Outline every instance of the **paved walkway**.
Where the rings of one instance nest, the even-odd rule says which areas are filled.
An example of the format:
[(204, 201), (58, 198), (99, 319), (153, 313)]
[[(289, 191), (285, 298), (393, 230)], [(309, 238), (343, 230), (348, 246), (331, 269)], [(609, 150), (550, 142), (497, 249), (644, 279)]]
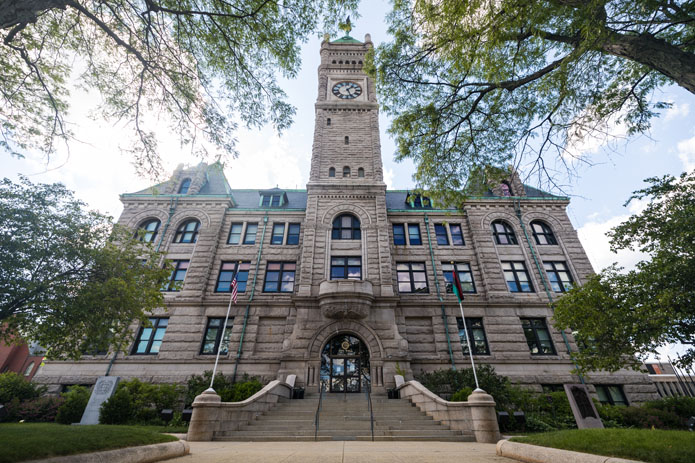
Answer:
[(267, 462), (288, 463), (292, 462), (303, 463), (346, 463), (350, 462), (409, 463), (427, 462), (432, 463), (519, 463), (514, 460), (497, 456), (494, 444), (443, 442), (375, 442), (351, 441), (326, 441), (322, 442), (190, 442), (191, 455), (167, 461), (174, 463), (222, 463), (233, 462), (246, 463)]

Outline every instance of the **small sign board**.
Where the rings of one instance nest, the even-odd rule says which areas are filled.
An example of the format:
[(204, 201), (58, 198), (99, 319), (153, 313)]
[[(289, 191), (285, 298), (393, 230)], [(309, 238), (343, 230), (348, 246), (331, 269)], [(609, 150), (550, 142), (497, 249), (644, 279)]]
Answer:
[(576, 422), (579, 429), (592, 428), (604, 428), (595, 406), (590, 396), (586, 385), (582, 384), (564, 384), (564, 388), (570, 404)]
[(79, 424), (82, 425), (86, 425), (99, 424), (99, 415), (102, 404), (111, 397), (115, 391), (120, 378), (115, 376), (103, 376), (98, 378)]

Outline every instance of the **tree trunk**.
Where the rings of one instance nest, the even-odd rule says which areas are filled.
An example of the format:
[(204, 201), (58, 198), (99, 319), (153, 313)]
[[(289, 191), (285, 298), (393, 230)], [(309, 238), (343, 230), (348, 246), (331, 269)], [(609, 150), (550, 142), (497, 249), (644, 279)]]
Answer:
[(0, 29), (9, 29), (19, 25), (33, 23), (41, 12), (56, 8), (64, 9), (66, 6), (66, 0), (0, 0)]
[(695, 94), (695, 54), (686, 52), (667, 42), (648, 34), (636, 35), (629, 35), (615, 34), (603, 45), (602, 50), (613, 55), (623, 57), (647, 66), (660, 72), (688, 91)]

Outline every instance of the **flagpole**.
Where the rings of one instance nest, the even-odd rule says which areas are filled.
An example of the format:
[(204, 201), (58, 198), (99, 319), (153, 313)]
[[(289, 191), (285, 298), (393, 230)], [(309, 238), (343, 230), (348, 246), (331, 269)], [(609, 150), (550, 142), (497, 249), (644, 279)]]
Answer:
[(223, 343), (226, 327), (229, 317), (233, 300), (233, 295), (234, 291), (231, 287), (231, 282), (234, 282), (239, 272), (242, 261), (238, 261), (233, 277), (230, 283), (230, 298), (227, 311), (222, 329), (222, 331), (216, 355), (215, 362), (211, 378), (211, 382), (208, 391), (214, 392), (213, 384)]
[(462, 316), (462, 320), (463, 324), (465, 337), (469, 352), (476, 387), (476, 391), (481, 391), (479, 384), (472, 352), (473, 348), (470, 342), (468, 334), (466, 321), (463, 307), (462, 302), (463, 298), (463, 294), (459, 291), (460, 286), (460, 282), (458, 278), (456, 265), (452, 260), (452, 274), (454, 281), (454, 290), (457, 296), (459, 303), (460, 311)]

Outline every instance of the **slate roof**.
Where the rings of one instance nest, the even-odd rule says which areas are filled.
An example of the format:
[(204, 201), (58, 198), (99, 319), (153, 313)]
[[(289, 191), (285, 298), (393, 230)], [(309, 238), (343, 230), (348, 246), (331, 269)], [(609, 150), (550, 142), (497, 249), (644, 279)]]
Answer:
[[(221, 196), (231, 195), (234, 205), (234, 209), (250, 209), (289, 210), (305, 210), (307, 202), (307, 191), (277, 188), (261, 189), (235, 189), (231, 188), (221, 168), (216, 164), (207, 167), (206, 174), (206, 181), (197, 194), (184, 196), (209, 195)], [(410, 190), (386, 190), (386, 206), (388, 210), (423, 209), (418, 207), (413, 208), (405, 202)], [(260, 207), (261, 194), (275, 194), (285, 193), (288, 202), (278, 207)], [(560, 196), (556, 196), (525, 184), (526, 198), (547, 199), (567, 199)], [(164, 182), (134, 193), (124, 194), (123, 196), (161, 195), (168, 182)], [(482, 197), (495, 197), (489, 189)], [(456, 207), (450, 207), (445, 210), (456, 210)]]
[(260, 202), (260, 197), (261, 193), (270, 193), (274, 191), (280, 193), (284, 192), (287, 196), (287, 203), (279, 207), (272, 207), (266, 209), (276, 210), (297, 209), (306, 210), (307, 198), (307, 194), (306, 190), (285, 190), (277, 188), (275, 189), (232, 189), (231, 194), (236, 208), (245, 209), (261, 209)]

